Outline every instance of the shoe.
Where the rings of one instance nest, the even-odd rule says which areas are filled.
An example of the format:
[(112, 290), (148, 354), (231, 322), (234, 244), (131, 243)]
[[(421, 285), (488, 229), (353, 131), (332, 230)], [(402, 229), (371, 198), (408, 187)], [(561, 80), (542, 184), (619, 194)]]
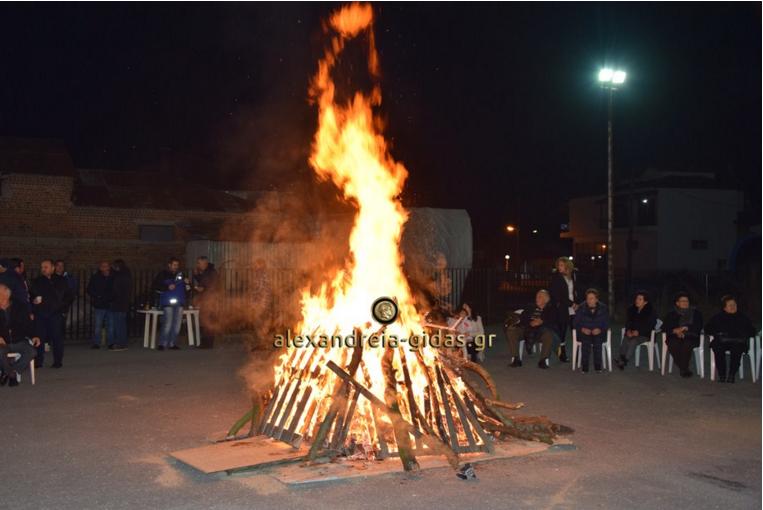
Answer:
[(622, 357), (615, 359), (615, 364), (621, 371), (624, 370), (627, 365), (627, 360), (625, 357), (621, 356)]
[(532, 354), (532, 350), (533, 344), (528, 341), (526, 341), (525, 344), (525, 351), (528, 356), (529, 356)]
[(692, 372), (687, 370), (686, 372), (681, 373), (681, 377), (685, 378), (689, 378), (693, 376), (693, 374)]
[(53, 368), (62, 368), (62, 363), (55, 363), (50, 366)]
[(9, 379), (9, 378), (5, 373), (1, 373), (3, 374), (0, 374), (0, 386), (4, 386), (8, 383)]
[(10, 377), (8, 382), (8, 386), (11, 387), (15, 387), (20, 385), (19, 381), (17, 377)]
[(119, 345), (113, 344), (109, 346), (109, 350), (114, 351), (123, 351), (128, 349), (126, 348), (128, 347)]
[(100, 349), (100, 345), (94, 344), (92, 345), (91, 345), (90, 349), (92, 350), (96, 350)]
[(727, 381), (726, 377), (724, 374), (722, 377), (720, 374), (716, 380), (717, 383), (726, 383)]
[(566, 353), (566, 349), (563, 345), (560, 349), (559, 354), (559, 361), (563, 363), (565, 363), (569, 361)]
[(515, 368), (520, 367), (522, 367), (522, 362), (519, 358), (515, 358), (511, 364), (509, 364), (509, 367)]
[(734, 384), (735, 382), (735, 375), (730, 375), (726, 377), (725, 382), (727, 383)]
[(170, 350), (180, 350), (180, 347), (176, 345), (174, 345), (169, 347)]
[(36, 369), (40, 369), (43, 368), (43, 364), (44, 363), (35, 361), (34, 365)]
[(159, 351), (164, 351), (165, 349), (166, 348), (162, 345), (160, 345), (156, 347), (156, 350)]
[(581, 373), (584, 374), (588, 374), (589, 372), (589, 370), (587, 369), (581, 369)]
[(602, 369), (598, 368), (599, 369), (594, 369), (595, 373), (599, 374), (602, 373)]
[(548, 369), (548, 367), (546, 363), (546, 359), (541, 359), (538, 363), (538, 368), (543, 369)]

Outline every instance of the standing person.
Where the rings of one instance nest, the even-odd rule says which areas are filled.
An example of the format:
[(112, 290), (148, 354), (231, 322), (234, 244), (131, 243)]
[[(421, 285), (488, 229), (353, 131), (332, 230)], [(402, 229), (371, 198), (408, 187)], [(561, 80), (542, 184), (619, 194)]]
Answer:
[(31, 313), (32, 307), (30, 300), (30, 290), (25, 269), (24, 259), (18, 258), (11, 258), (11, 262), (20, 287), (20, 291), (13, 299), (27, 304), (28, 308)]
[[(38, 329), (41, 334), (41, 339), (52, 346), (54, 359), (53, 368), (61, 368), (64, 354), (64, 347), (61, 323), (64, 319), (64, 313), (74, 299), (64, 278), (55, 274), (53, 261), (47, 258), (41, 262), (41, 274), (32, 281), (30, 292), (32, 297), (34, 318), (37, 323)], [(35, 361), (35, 367), (42, 367), (44, 359), (44, 345), (40, 343)]]
[[(34, 359), (36, 354), (36, 349), (40, 344), (40, 339), (36, 331), (34, 321), (28, 312), (28, 308), (24, 303), (12, 300), (11, 290), (4, 284), (0, 284), (0, 371), (0, 386), (8, 383), (10, 387), (19, 385), (17, 375), (21, 373), (28, 368), (30, 361)], [(12, 353), (21, 355), (19, 359), (13, 360), (7, 356)]]
[(94, 309), (94, 331), (91, 345), (91, 349), (100, 349), (102, 330), (105, 329), (107, 333), (107, 344), (110, 345), (114, 342), (110, 335), (111, 331), (111, 316), (110, 311), (113, 287), (113, 279), (111, 273), (111, 267), (109, 263), (105, 261), (101, 261), (97, 272), (92, 275), (88, 283), (87, 289), (87, 293), (90, 297), (92, 305)]
[[(710, 347), (715, 357), (715, 364), (718, 374), (717, 382), (734, 383), (735, 375), (739, 369), (742, 355), (748, 351), (749, 345), (749, 338), (755, 335), (756, 331), (750, 320), (743, 314), (739, 312), (736, 298), (730, 295), (726, 295), (721, 298), (722, 310), (711, 318), (705, 326), (705, 332), (713, 337)], [(726, 351), (730, 351), (730, 360), (728, 372), (726, 368), (726, 360), (725, 355)]]
[[(79, 281), (77, 277), (68, 273), (65, 266), (65, 260), (59, 259), (54, 262), (55, 273), (65, 279), (73, 297), (76, 299), (79, 294)], [(65, 314), (65, 319), (62, 325), (64, 338), (67, 324), (70, 320), (69, 307)]]
[(566, 334), (573, 321), (580, 302), (582, 301), (581, 292), (578, 285), (573, 261), (566, 257), (560, 257), (556, 260), (555, 271), (552, 277), (549, 289), (552, 301), (559, 310), (560, 320), (559, 332), (560, 336), (560, 346), (558, 355), (561, 362), (568, 362), (566, 350)]
[(196, 294), (195, 303), (199, 309), (200, 332), (201, 336), (199, 348), (205, 349), (209, 349), (213, 348), (214, 340), (214, 333), (211, 327), (215, 320), (215, 304), (218, 275), (213, 263), (210, 263), (208, 257), (204, 256), (197, 257), (195, 270), (193, 272), (193, 288)]
[(109, 340), (110, 338), (109, 350), (116, 351), (126, 350), (128, 345), (127, 322), (127, 315), (129, 311), (132, 288), (131, 274), (124, 260), (118, 259), (112, 263), (112, 298), (110, 304), (110, 311), (111, 315)]
[(656, 314), (649, 300), (648, 294), (644, 291), (638, 291), (634, 298), (634, 304), (629, 307), (627, 311), (627, 318), (625, 326), (625, 335), (621, 344), (619, 358), (614, 361), (620, 370), (624, 370), (628, 362), (633, 356), (637, 346), (650, 340), (652, 332), (656, 324)]
[(160, 293), (159, 301), (164, 313), (162, 317), (160, 339), (157, 350), (162, 351), (166, 348), (179, 351), (176, 341), (182, 322), (183, 307), (186, 300), (186, 284), (180, 269), (180, 260), (174, 257), (168, 260), (167, 268), (156, 275), (152, 286), (153, 290)]
[(9, 259), (0, 259), (0, 284), (2, 284), (9, 288), (14, 300), (19, 303), (25, 303), (30, 312), (31, 310), (31, 304), (29, 301), (29, 297), (28, 290), (24, 287), (15, 270), (17, 265)]
[(574, 322), (574, 326), (577, 332), (577, 337), (581, 344), (581, 369), (584, 374), (589, 373), (589, 363), (591, 351), (593, 348), (594, 364), (594, 370), (599, 374), (602, 370), (602, 345), (605, 340), (609, 323), (608, 311), (606, 306), (599, 301), (599, 292), (595, 289), (588, 289), (585, 293), (585, 303), (577, 309)]
[(678, 366), (682, 377), (688, 378), (694, 374), (688, 369), (693, 349), (699, 346), (703, 320), (701, 312), (690, 305), (688, 293), (679, 291), (674, 300), (674, 309), (667, 314), (663, 321), (663, 330), (667, 335), (668, 350)]
[(538, 369), (548, 369), (547, 361), (553, 347), (559, 340), (559, 323), (558, 319), (559, 313), (556, 307), (550, 300), (550, 295), (547, 290), (541, 289), (536, 294), (535, 303), (529, 305), (524, 308), (517, 327), (507, 329), (507, 336), (509, 347), (509, 352), (513, 359), (511, 367), (521, 367), (522, 363), (519, 358), (519, 343), (523, 338), (527, 343), (529, 352), (529, 345), (538, 342), (542, 345)]

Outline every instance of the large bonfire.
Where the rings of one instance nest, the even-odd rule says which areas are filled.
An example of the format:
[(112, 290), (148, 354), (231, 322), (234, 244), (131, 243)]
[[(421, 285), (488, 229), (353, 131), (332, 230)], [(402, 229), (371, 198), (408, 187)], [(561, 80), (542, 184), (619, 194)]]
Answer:
[[(502, 415), (498, 407), (511, 407), (499, 401), (490, 377), (482, 369), (455, 355), (453, 350), (422, 345), (412, 349), (410, 344), (370, 346), (367, 341), (350, 347), (332, 342), (327, 345), (289, 346), (276, 363), (273, 389), (251, 415), (252, 430), (295, 445), (308, 441), (311, 445), (310, 458), (325, 454), (360, 454), (378, 457), (399, 455), (406, 470), (416, 468), (415, 455), (444, 454), (456, 465), (459, 451), (491, 451), (494, 440), (502, 434), (551, 442), (556, 427), (545, 419), (513, 419)], [(302, 319), (294, 330), (313, 338), (331, 339), (353, 335), (358, 341), (375, 336), (406, 338), (425, 332), (403, 271), (399, 243), (407, 215), (398, 198), (409, 172), (392, 158), (374, 110), (382, 101), (378, 83), (379, 61), (374, 40), (372, 6), (354, 3), (333, 12), (325, 27), (332, 36), (309, 90), (318, 108), (319, 121), (309, 162), (319, 179), (332, 181), (358, 210), (349, 240), (350, 255), (343, 269), (323, 283), (317, 292), (304, 291), (301, 299)], [(368, 71), (374, 83), (370, 93), (357, 92), (343, 103), (338, 102), (333, 74), (347, 44), (354, 39), (367, 45)], [(393, 298), (399, 312), (396, 321), (384, 325), (372, 317), (371, 304), (383, 295)], [(463, 378), (464, 370), (473, 370), (485, 384), (487, 397)]]

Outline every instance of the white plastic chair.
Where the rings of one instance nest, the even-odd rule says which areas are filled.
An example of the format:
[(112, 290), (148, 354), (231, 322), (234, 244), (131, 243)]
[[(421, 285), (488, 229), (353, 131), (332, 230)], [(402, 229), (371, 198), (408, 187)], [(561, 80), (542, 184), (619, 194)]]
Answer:
[[(36, 384), (36, 378), (34, 360), (33, 358), (30, 362), (29, 367), (32, 386)], [(9, 358), (13, 358), (15, 361), (21, 358), (21, 353), (8, 353), (7, 356)], [(18, 381), (20, 382), (21, 375), (17, 373)]]
[[(749, 359), (751, 371), (751, 378), (753, 383), (755, 383), (757, 379), (756, 374), (756, 342), (755, 337), (750, 337), (749, 342), (749, 350), (743, 354), (743, 358), (746, 355)], [(711, 381), (715, 381), (717, 371), (714, 352), (710, 352), (710, 377)], [(744, 379), (744, 361), (741, 361), (738, 373), (740, 380)], [(708, 338), (708, 346), (712, 342), (714, 337), (711, 334)], [(730, 354), (730, 351), (725, 351), (725, 354)]]
[[(650, 340), (637, 345), (635, 351), (635, 359), (634, 361), (635, 367), (639, 367), (640, 363), (640, 354), (642, 347), (647, 349), (649, 371), (654, 371), (654, 363), (656, 358), (657, 367), (661, 369), (660, 353), (659, 348), (656, 342), (656, 337), (659, 332), (658, 330), (653, 330), (650, 335)], [(625, 334), (626, 328), (621, 328), (621, 346), (625, 339)]]
[[(704, 333), (700, 333), (700, 343), (699, 347), (694, 348), (693, 351), (696, 369), (701, 378), (705, 378), (704, 367)], [(666, 366), (668, 369), (668, 373), (672, 373), (673, 361), (673, 357), (669, 353), (667, 343), (667, 335), (664, 331), (662, 334), (662, 361), (661, 374), (665, 375)]]
[[(573, 371), (581, 367), (581, 361), (582, 355), (581, 351), (582, 347), (582, 343), (577, 340), (577, 332), (574, 327), (572, 330), (572, 369)], [(611, 329), (607, 329), (607, 340), (602, 345), (602, 355), (603, 369), (611, 371), (613, 370), (612, 361), (611, 336)]]

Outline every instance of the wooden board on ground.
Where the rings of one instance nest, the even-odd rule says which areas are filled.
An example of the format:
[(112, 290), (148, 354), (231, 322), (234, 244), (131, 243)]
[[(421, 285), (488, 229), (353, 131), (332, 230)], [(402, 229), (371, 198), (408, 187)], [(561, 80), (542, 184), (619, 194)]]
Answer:
[[(330, 463), (312, 466), (295, 465), (274, 467), (267, 469), (268, 474), (284, 484), (293, 486), (362, 477), (376, 476), (386, 474), (403, 472), (399, 458), (389, 458), (382, 461), (351, 461)], [(523, 456), (546, 451), (551, 445), (543, 443), (516, 440), (516, 441), (496, 443), (494, 454), (482, 453), (461, 454), (459, 457), (462, 464), (466, 462), (476, 463), (499, 459)], [(438, 456), (422, 456), (417, 457), (421, 470), (449, 467), (448, 463), (444, 457)], [(568, 441), (562, 438), (561, 442)]]
[(253, 466), (266, 466), (272, 464), (296, 459), (306, 454), (306, 448), (295, 449), (289, 445), (263, 436), (257, 436), (241, 440), (224, 442), (188, 449), (171, 452), (170, 455), (202, 472), (207, 474), (232, 470)]

